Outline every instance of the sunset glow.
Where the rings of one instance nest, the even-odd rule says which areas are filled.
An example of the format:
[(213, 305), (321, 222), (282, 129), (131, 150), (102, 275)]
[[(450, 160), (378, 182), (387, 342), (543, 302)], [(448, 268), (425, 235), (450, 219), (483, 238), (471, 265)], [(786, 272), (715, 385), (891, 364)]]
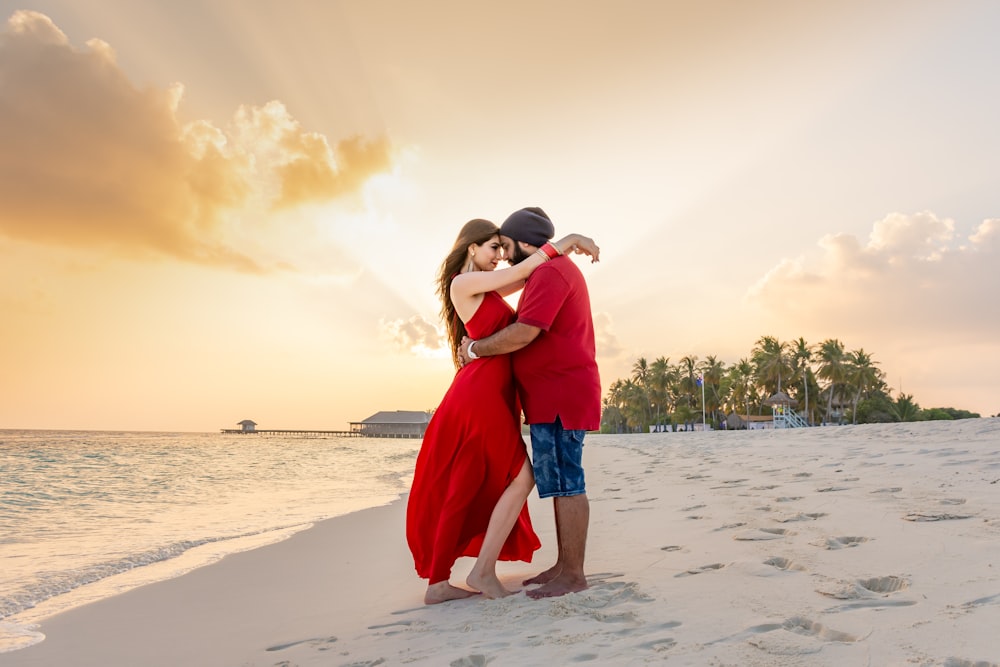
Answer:
[(586, 232), (603, 248), (599, 265), (579, 261), (591, 289), (602, 381), (627, 376), (636, 357), (716, 356), (730, 364), (746, 356), (761, 335), (818, 342), (832, 337), (873, 354), (894, 392), (906, 391), (924, 407), (949, 406), (991, 415), (1000, 412), (1000, 308), (1000, 224), (997, 127), (1000, 5), (993, 3), (602, 2), (556, 3), (263, 2), (158, 3), (151, 0), (0, 0), (0, 427), (213, 431), (250, 417), (263, 428), (341, 429), (380, 410), (422, 410), (436, 407), (453, 373), (434, 294), (437, 269), (464, 221), (481, 216), (498, 222), (521, 206), (542, 206), (562, 233)]

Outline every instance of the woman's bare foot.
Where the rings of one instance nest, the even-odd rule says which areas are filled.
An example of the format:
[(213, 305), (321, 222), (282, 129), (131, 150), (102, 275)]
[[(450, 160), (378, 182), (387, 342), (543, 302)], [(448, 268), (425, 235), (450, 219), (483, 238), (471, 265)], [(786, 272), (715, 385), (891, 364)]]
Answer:
[(523, 581), (523, 585), (545, 584), (556, 578), (562, 569), (562, 566), (557, 563), (548, 569), (533, 577)]
[(426, 593), (425, 591), (424, 601), (426, 605), (436, 604), (452, 600), (465, 598), (477, 595), (476, 592), (456, 587), (452, 585), (447, 581), (442, 581), (428, 586)]
[(588, 588), (588, 583), (585, 577), (572, 576), (565, 572), (563, 572), (539, 588), (528, 591), (527, 594), (530, 598), (537, 599), (562, 596), (569, 593), (582, 591)]
[(476, 590), (480, 591), (485, 598), (492, 599), (496, 599), (515, 594), (518, 591), (512, 591), (505, 588), (495, 574), (485, 575), (481, 575), (473, 571), (468, 576), (466, 580), (467, 585)]

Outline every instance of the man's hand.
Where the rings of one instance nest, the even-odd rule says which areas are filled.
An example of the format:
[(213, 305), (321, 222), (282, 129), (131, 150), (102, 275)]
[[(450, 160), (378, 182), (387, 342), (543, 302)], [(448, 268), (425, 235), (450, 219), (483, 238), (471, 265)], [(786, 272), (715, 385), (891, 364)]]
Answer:
[(469, 344), (474, 340), (464, 335), (460, 344), (458, 351), (459, 366), (462, 367), (473, 360), (468, 355), (467, 351)]

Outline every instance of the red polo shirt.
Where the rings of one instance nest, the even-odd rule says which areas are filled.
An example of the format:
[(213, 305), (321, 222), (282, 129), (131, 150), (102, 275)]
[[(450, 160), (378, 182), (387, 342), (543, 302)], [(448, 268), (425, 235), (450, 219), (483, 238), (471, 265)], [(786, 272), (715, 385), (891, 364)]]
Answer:
[(596, 361), (595, 337), (588, 290), (582, 272), (569, 257), (557, 257), (537, 268), (528, 279), (521, 296), (517, 312), (517, 321), (541, 329), (539, 336), (529, 345), (513, 354), (514, 373), (527, 424), (554, 423), (558, 416), (566, 430), (595, 430), (600, 428), (601, 404), (599, 372)]

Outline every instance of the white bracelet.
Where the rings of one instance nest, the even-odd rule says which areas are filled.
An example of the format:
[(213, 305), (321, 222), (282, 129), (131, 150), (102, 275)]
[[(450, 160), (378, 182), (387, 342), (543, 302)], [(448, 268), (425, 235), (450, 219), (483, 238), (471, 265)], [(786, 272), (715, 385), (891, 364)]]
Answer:
[(477, 359), (480, 357), (473, 352), (473, 346), (476, 341), (474, 340), (469, 343), (469, 345), (467, 348), (467, 354), (470, 359)]

